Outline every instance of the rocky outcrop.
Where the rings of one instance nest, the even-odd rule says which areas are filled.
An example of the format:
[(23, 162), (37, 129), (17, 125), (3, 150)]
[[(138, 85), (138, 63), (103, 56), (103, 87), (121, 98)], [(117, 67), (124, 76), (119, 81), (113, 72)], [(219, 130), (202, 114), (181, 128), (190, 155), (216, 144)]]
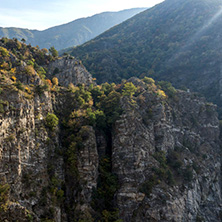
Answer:
[[(5, 210), (0, 212), (0, 220), (3, 221), (12, 221), (16, 220), (23, 221), (39, 221), (44, 218), (52, 219), (56, 222), (67, 221), (66, 210), (63, 203), (64, 197), (70, 195), (69, 191), (73, 189), (73, 184), (66, 183), (68, 188), (64, 189), (67, 179), (67, 174), (63, 157), (66, 151), (66, 147), (62, 147), (59, 128), (49, 129), (46, 123), (46, 117), (48, 113), (52, 113), (62, 106), (65, 101), (62, 95), (55, 100), (55, 96), (48, 92), (43, 93), (40, 97), (37, 93), (33, 99), (26, 99), (23, 94), (17, 91), (14, 91), (7, 94), (7, 99), (11, 102), (4, 105), (5, 112), (1, 114), (0, 131), (0, 156), (1, 160), (0, 169), (0, 190), (2, 197), (4, 194), (4, 199), (0, 198), (0, 208)], [(79, 132), (84, 139), (81, 149), (77, 152), (77, 164), (78, 178), (73, 178), (78, 181), (78, 187), (74, 187), (74, 192), (75, 212), (83, 213), (92, 211), (90, 204), (92, 197), (93, 189), (97, 188), (98, 166), (99, 161), (98, 157), (95, 133), (92, 127), (88, 126), (83, 126)], [(5, 97), (5, 94), (1, 94), (1, 98)]]
[[(220, 187), (221, 175), (220, 170), (221, 166), (221, 162), (219, 134), (219, 124), (214, 105), (206, 103), (203, 99), (198, 99), (192, 94), (178, 91), (175, 97), (166, 102), (160, 99), (146, 91), (143, 96), (137, 99), (137, 105), (130, 100), (125, 98), (121, 102), (124, 113), (116, 123), (113, 133), (113, 151), (112, 155), (113, 167), (113, 171), (118, 175), (120, 187), (116, 195), (116, 201), (117, 205), (120, 210), (120, 217), (125, 221), (201, 221), (219, 221), (221, 209), (221, 185)], [(169, 175), (174, 175), (174, 181), (170, 182)]]
[[(50, 161), (49, 161), (54, 154), (56, 144), (58, 144), (58, 132), (56, 131), (51, 135), (44, 125), (45, 117), (48, 112), (52, 112), (52, 105), (49, 92), (44, 93), (41, 97), (37, 96), (32, 100), (26, 99), (23, 94), (16, 91), (11, 92), (7, 91), (7, 100), (10, 102), (4, 106), (4, 113), (1, 114), (0, 137), (0, 158), (1, 156), (0, 173), (1, 181), (10, 186), (10, 201), (9, 206), (5, 206), (11, 212), (15, 209), (21, 209), (21, 212), (29, 213), (29, 219), (38, 214), (37, 218), (39, 218), (45, 214), (50, 208), (44, 205), (48, 203), (56, 213), (57, 206), (51, 203), (50, 196), (44, 196), (43, 191), (50, 185), (50, 176), (48, 172)], [(58, 157), (56, 167), (62, 163), (62, 159)], [(1, 98), (6, 98), (4, 92)], [(57, 218), (56, 221), (61, 221), (61, 218)], [(9, 221), (13, 221), (13, 219), (8, 217)], [(52, 162), (56, 160), (53, 158)], [(21, 219), (20, 217), (15, 220)], [(56, 176), (61, 177), (61, 175)]]
[[(86, 211), (90, 211), (91, 210), (90, 203), (92, 199), (92, 197), (93, 189), (97, 189), (98, 169), (99, 161), (96, 141), (95, 132), (92, 127), (88, 126), (83, 126), (80, 131), (80, 135), (81, 133), (85, 139), (82, 148), (79, 150), (78, 155), (78, 159), (77, 166), (79, 174), (80, 180), (80, 185), (82, 188), (82, 190), (79, 195), (78, 206), (75, 208), (83, 213)], [(81, 202), (83, 203), (85, 204), (81, 204)]]
[(91, 74), (87, 71), (80, 61), (74, 58), (74, 57), (67, 56), (58, 59), (53, 62), (51, 62), (48, 69), (50, 78), (57, 77), (59, 81), (59, 85), (68, 87), (69, 84), (72, 83), (75, 85), (82, 84), (89, 85), (93, 82)]
[[(127, 82), (132, 82), (137, 88), (135, 96), (126, 93), (120, 94), (124, 86), (116, 86), (117, 91), (105, 94), (101, 94), (100, 87), (95, 87), (93, 92), (98, 103), (100, 96), (103, 106), (108, 108), (103, 111), (95, 109), (91, 95), (86, 88), (79, 89), (78, 93), (61, 87), (57, 90), (38, 92), (27, 95), (26, 91), (19, 90), (13, 85), (5, 85), (0, 97), (0, 221), (40, 221), (45, 219), (57, 222), (64, 222), (74, 220), (93, 221), (102, 220), (106, 221), (120, 219), (125, 222), (136, 221), (175, 221), (180, 222), (189, 221), (210, 221), (215, 222), (221, 220), (221, 159), (219, 133), (219, 124), (215, 105), (211, 104), (191, 93), (182, 91), (173, 91), (166, 96), (164, 92), (153, 83), (149, 84), (137, 79), (133, 78)], [(59, 119), (59, 124), (52, 127), (53, 122), (47, 123), (48, 113), (55, 113)], [(115, 96), (121, 99), (119, 104), (116, 100)], [(109, 118), (106, 123), (104, 112)], [(120, 105), (121, 109), (116, 109), (116, 105)], [(111, 90), (112, 85), (105, 85)], [(114, 108), (116, 115), (111, 115)], [(112, 195), (107, 196), (107, 189)]]

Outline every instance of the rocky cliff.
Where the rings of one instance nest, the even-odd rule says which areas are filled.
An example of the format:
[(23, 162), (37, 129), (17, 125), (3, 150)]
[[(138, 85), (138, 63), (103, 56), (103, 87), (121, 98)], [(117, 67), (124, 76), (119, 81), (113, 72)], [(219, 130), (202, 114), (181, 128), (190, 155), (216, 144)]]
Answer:
[(221, 197), (221, 176), (220, 169), (221, 165), (219, 133), (219, 126), (215, 109), (216, 107), (210, 104), (206, 104), (204, 100), (197, 98), (192, 94), (178, 91), (175, 97), (166, 102), (159, 100), (148, 92), (144, 92), (142, 97), (137, 98), (137, 104), (132, 105), (129, 101), (122, 100), (121, 104), (125, 112), (115, 124), (113, 132), (113, 149), (112, 153), (113, 167), (113, 171), (118, 175), (120, 187), (116, 195), (117, 205), (120, 210), (120, 214), (124, 221), (220, 221)]
[[(18, 62), (18, 53), (12, 52), (1, 46), (0, 51), (1, 55), (0, 84), (0, 221), (41, 221), (54, 222), (85, 221), (121, 221), (125, 222), (142, 221), (221, 221), (221, 145), (219, 123), (215, 105), (206, 102), (204, 98), (200, 98), (192, 93), (173, 89), (171, 84), (164, 82), (155, 83), (153, 79), (146, 77), (142, 80), (133, 78), (118, 85), (105, 83), (101, 85), (91, 84), (87, 86), (86, 80), (91, 79), (90, 74), (78, 73), (79, 82), (72, 81), (76, 77), (75, 68), (80, 66), (75, 64), (76, 59), (64, 58), (59, 60), (51, 59), (46, 55), (42, 59), (43, 67), (36, 63), (39, 50), (30, 48), (27, 54), (33, 53), (34, 58)], [(69, 76), (63, 81), (62, 70), (69, 70)], [(55, 78), (55, 74), (60, 84), (70, 87), (59, 86)], [(62, 71), (53, 74), (56, 68)], [(69, 85), (70, 80), (74, 85)]]
[(92, 82), (92, 78), (91, 74), (87, 71), (80, 61), (74, 58), (75, 57), (65, 56), (65, 57), (58, 59), (53, 62), (50, 62), (48, 70), (50, 79), (54, 77), (58, 78), (60, 85), (62, 85), (68, 87), (69, 84), (72, 83), (75, 85), (81, 84), (90, 85)]
[[(24, 94), (20, 93), (17, 89), (10, 89), (8, 85), (3, 85), (4, 92), (1, 95), (1, 103), (3, 107), (1, 111), (1, 124), (0, 128), (1, 136), (1, 143), (0, 147), (1, 153), (1, 162), (0, 166), (1, 176), (1, 198), (6, 198), (1, 200), (1, 221), (28, 221), (32, 219), (39, 221), (37, 218), (46, 217), (51, 214), (56, 218), (61, 217), (61, 211), (55, 197), (59, 191), (54, 185), (52, 181), (55, 174), (58, 181), (63, 179), (63, 170), (62, 168), (63, 162), (62, 158), (56, 157), (55, 150), (59, 148), (58, 128), (52, 134), (45, 126), (44, 121), (47, 113), (53, 112), (50, 92), (46, 92), (40, 96), (36, 96), (32, 99), (27, 99)], [(3, 191), (6, 184), (10, 190)], [(51, 172), (51, 165), (57, 173)], [(47, 189), (52, 189), (47, 195), (46, 192)], [(61, 219), (56, 219), (56, 221), (61, 221)]]

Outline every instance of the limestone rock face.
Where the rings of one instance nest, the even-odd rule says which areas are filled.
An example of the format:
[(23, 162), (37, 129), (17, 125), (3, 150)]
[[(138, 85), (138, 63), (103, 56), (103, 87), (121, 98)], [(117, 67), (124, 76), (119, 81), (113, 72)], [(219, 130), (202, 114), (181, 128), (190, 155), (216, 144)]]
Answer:
[(67, 86), (71, 83), (75, 84), (73, 85), (82, 84), (89, 85), (93, 82), (91, 74), (86, 70), (79, 60), (75, 59), (72, 57), (66, 56), (68, 57), (63, 57), (58, 59), (53, 62), (50, 62), (48, 72), (49, 70), (49, 75), (52, 79), (54, 77), (58, 78), (59, 82), (60, 85), (68, 87)]
[[(203, 99), (196, 99), (194, 94), (178, 91), (177, 96), (166, 102), (156, 99), (158, 98), (147, 91), (143, 93), (143, 97), (137, 98), (137, 105), (130, 99), (123, 98), (121, 102), (123, 113), (115, 124), (113, 132), (113, 138), (112, 161), (113, 170), (118, 176), (120, 187), (116, 195), (116, 202), (120, 212), (120, 218), (127, 222), (130, 221), (196, 221), (203, 220), (219, 222), (221, 206), (221, 186), (220, 188), (221, 175), (220, 171), (221, 165), (221, 161), (219, 133), (219, 124), (215, 110), (215, 106), (211, 104), (207, 104)], [(163, 179), (168, 176), (164, 173), (167, 168), (167, 174), (173, 174), (175, 180), (170, 184), (169, 179)], [(166, 162), (157, 155), (163, 155), (167, 157)], [(135, 79), (131, 79), (134, 84), (139, 85)], [(171, 161), (177, 161), (177, 165), (173, 165)]]
[[(44, 197), (42, 193), (45, 188), (49, 185), (49, 174), (48, 172), (50, 155), (54, 155), (55, 146), (58, 142), (58, 134), (57, 130), (52, 137), (44, 126), (44, 119), (47, 113), (52, 111), (52, 105), (49, 92), (45, 92), (41, 97), (37, 96), (32, 100), (27, 99), (17, 92), (12, 92), (7, 95), (9, 103), (5, 108), (5, 113), (1, 115), (0, 132), (0, 157), (1, 161), (0, 168), (0, 176), (1, 182), (10, 185), (10, 198), (9, 211), (11, 212), (20, 210), (25, 213), (22, 221), (25, 220), (26, 216), (30, 212), (29, 216), (34, 213), (40, 217), (44, 214), (43, 208), (49, 208), (44, 206), (44, 204), (40, 204), (43, 198), (50, 203), (46, 196)], [(62, 159), (58, 158), (57, 161), (57, 165), (62, 164)], [(54, 142), (50, 142), (53, 136)], [(62, 221), (58, 217), (56, 221)], [(18, 215), (23, 213), (16, 212)], [(62, 175), (58, 175), (60, 178)]]
[(84, 207), (81, 206), (83, 212), (84, 212), (86, 205), (89, 209), (90, 207), (90, 202), (92, 199), (92, 195), (93, 189), (96, 189), (97, 185), (99, 160), (98, 156), (95, 132), (92, 127), (88, 126), (84, 126), (80, 131), (80, 133), (84, 133), (87, 138), (85, 140), (82, 148), (79, 150), (78, 155), (78, 161), (77, 166), (80, 178), (80, 183), (83, 188), (80, 194), (80, 199), (85, 203)]
[[(50, 81), (54, 77), (53, 73), (57, 74), (61, 85), (67, 86), (71, 83), (88, 85), (92, 83), (92, 78), (80, 62), (70, 57), (61, 58), (49, 64), (53, 60), (52, 56), (45, 54), (45, 50), (40, 50), (25, 44), (20, 43), (16, 40), (1, 39), (0, 44), (0, 61), (1, 65), (0, 70), (0, 188), (0, 221), (46, 221), (63, 222), (73, 220), (71, 210), (76, 214), (76, 212), (92, 211), (90, 204), (93, 192), (97, 185), (99, 159), (97, 150), (96, 135), (94, 129), (86, 124), (80, 125), (79, 130), (83, 137), (81, 142), (75, 152), (70, 152), (69, 133), (76, 139), (76, 143), (79, 138), (76, 130), (65, 133), (64, 126), (68, 117), (74, 109), (78, 109), (79, 105), (73, 92), (67, 88), (58, 86)], [(50, 68), (53, 72), (49, 74)]]
[[(0, 96), (0, 221), (40, 221), (47, 218), (56, 222), (66, 222), (74, 220), (95, 221), (100, 217), (100, 213), (95, 207), (102, 203), (98, 197), (104, 197), (110, 185), (115, 194), (110, 205), (118, 209), (118, 218), (125, 222), (144, 221), (172, 221), (181, 222), (210, 221), (215, 222), (221, 220), (221, 171), (220, 130), (215, 106), (189, 92), (179, 91), (167, 99), (163, 92), (156, 93), (147, 87), (155, 87), (146, 84), (140, 80), (133, 78), (129, 80), (140, 90), (139, 96), (120, 96), (121, 114), (110, 128), (96, 128), (96, 124), (88, 125), (86, 113), (84, 109), (85, 103), (80, 109), (74, 93), (62, 87), (57, 91), (34, 93), (28, 96), (25, 92), (6, 86)], [(58, 125), (52, 129), (47, 126), (46, 119), (48, 113), (55, 113), (60, 120)], [(105, 219), (109, 216), (109, 212), (104, 210), (102, 215)], [(94, 110), (87, 109), (92, 114)]]
[(21, 62), (21, 66), (16, 69), (18, 69), (18, 73), (16, 75), (17, 80), (18, 80), (24, 84), (27, 85), (31, 84), (38, 85), (42, 84), (42, 81), (40, 77), (31, 65), (27, 65), (25, 62)]
[[(6, 218), (10, 221), (31, 221), (40, 221), (41, 218), (50, 218), (57, 222), (67, 221), (66, 210), (62, 202), (63, 197), (60, 190), (66, 183), (66, 175), (63, 156), (61, 153), (65, 151), (61, 144), (59, 126), (52, 131), (47, 128), (45, 124), (47, 114), (53, 112), (65, 102), (60, 96), (56, 101), (54, 96), (50, 93), (46, 92), (40, 96), (36, 95), (33, 99), (27, 99), (17, 92), (11, 92), (7, 97), (10, 103), (4, 106), (5, 113), (1, 114), (0, 125), (0, 173), (1, 191), (7, 184), (10, 188), (7, 197), (10, 201), (5, 205), (0, 201), (1, 209), (4, 205), (5, 211), (0, 211), (0, 222)], [(76, 205), (74, 210), (82, 212), (91, 210), (90, 203), (93, 191), (97, 187), (98, 169), (99, 160), (98, 156), (95, 132), (91, 126), (83, 126), (80, 131), (84, 138), (83, 147), (78, 151), (77, 158), (77, 168), (79, 176), (78, 181), (78, 187), (81, 187), (81, 191), (76, 191), (80, 188), (74, 187), (74, 190), (77, 194), (74, 198)], [(74, 184), (67, 183), (67, 194), (63, 194), (64, 196), (69, 195), (69, 191)]]

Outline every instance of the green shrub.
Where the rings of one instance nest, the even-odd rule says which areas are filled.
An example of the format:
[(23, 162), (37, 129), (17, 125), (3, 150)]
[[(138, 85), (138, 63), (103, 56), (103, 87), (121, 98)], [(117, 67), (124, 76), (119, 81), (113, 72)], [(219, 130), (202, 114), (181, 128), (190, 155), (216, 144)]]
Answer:
[(148, 77), (144, 77), (143, 81), (148, 84), (155, 84), (155, 80), (151, 78)]
[[(105, 212), (109, 214), (113, 214), (114, 217), (116, 217), (115, 220), (107, 220), (110, 221), (115, 221), (118, 219), (118, 215), (115, 214), (116, 210), (113, 205), (113, 199), (116, 192), (118, 188), (118, 180), (117, 175), (115, 175), (112, 171), (111, 159), (110, 158), (106, 156), (101, 159), (99, 163), (99, 175), (98, 182), (99, 180), (98, 186), (96, 191), (95, 189), (93, 195), (91, 205), (93, 209), (105, 216), (102, 212)], [(111, 215), (108, 216), (111, 217)]]
[(158, 82), (158, 83), (167, 95), (172, 98), (176, 98), (177, 90), (173, 87), (171, 83), (166, 81), (162, 81)]
[(0, 55), (2, 55), (4, 57), (9, 56), (9, 53), (7, 49), (3, 47), (0, 47)]
[(34, 62), (32, 60), (28, 60), (27, 63), (28, 67), (29, 65), (34, 67)]
[(153, 156), (160, 164), (159, 168), (155, 168), (154, 166), (153, 171), (154, 171), (156, 176), (159, 181), (164, 181), (169, 185), (171, 186), (175, 184), (175, 182), (173, 174), (169, 166), (172, 166), (169, 163), (168, 158), (166, 158), (166, 153), (163, 151), (158, 151), (160, 152), (156, 152)]
[(41, 79), (45, 79), (45, 76), (46, 72), (43, 67), (39, 67), (37, 70), (38, 73)]
[(54, 114), (52, 113), (48, 113), (45, 119), (45, 124), (48, 128), (52, 130), (58, 125), (59, 121), (58, 117)]
[(167, 164), (166, 153), (164, 151), (161, 151), (154, 153), (153, 157), (159, 162), (161, 167), (166, 168), (167, 168)]
[(179, 172), (179, 169), (180, 171), (182, 165), (184, 164), (182, 162), (179, 158), (179, 154), (175, 151), (171, 151), (168, 153), (167, 160), (167, 164), (172, 167), (172, 168), (178, 172)]
[(46, 84), (42, 85), (37, 85), (35, 88), (35, 92), (39, 95), (41, 95), (43, 92), (48, 91), (49, 91), (49, 86)]
[(66, 152), (67, 159), (66, 163), (67, 161), (67, 169), (68, 173), (76, 178), (79, 178), (79, 174), (77, 164), (77, 159), (78, 159), (77, 155), (77, 151), (78, 147), (77, 142), (72, 142), (69, 146)]
[(193, 180), (193, 176), (192, 167), (191, 166), (187, 166), (186, 169), (184, 169), (183, 173), (183, 177), (185, 181), (190, 182), (191, 182), (192, 178)]
[(134, 95), (137, 90), (136, 86), (131, 82), (126, 82), (128, 83), (124, 84), (124, 89), (123, 87), (122, 93), (125, 97), (126, 96), (132, 97)]
[(60, 72), (59, 68), (56, 67), (53, 72), (54, 75), (59, 73)]
[(0, 212), (2, 211), (6, 211), (8, 206), (7, 207), (7, 203), (9, 198), (9, 192), (10, 188), (9, 184), (3, 184), (5, 185), (0, 184)]
[(24, 91), (25, 89), (23, 85), (20, 81), (18, 81), (14, 84), (17, 88), (18, 89)]
[(58, 52), (54, 47), (53, 45), (52, 47), (50, 47), (49, 51), (52, 56), (54, 57), (58, 57)]
[(153, 176), (149, 176), (151, 177), (140, 186), (139, 191), (143, 193), (148, 197), (149, 197), (151, 193), (154, 186), (158, 184), (158, 180), (156, 176), (155, 175), (151, 175)]
[(3, 104), (0, 103), (0, 113), (4, 113), (4, 108)]
[(28, 220), (28, 221), (32, 222), (33, 220), (33, 218), (31, 214), (29, 212), (27, 216)]
[(61, 189), (57, 191), (56, 194), (57, 199), (59, 202), (63, 200), (64, 198), (64, 191)]
[(16, 137), (12, 134), (10, 135), (6, 138), (5, 139), (6, 142), (12, 142), (15, 138)]

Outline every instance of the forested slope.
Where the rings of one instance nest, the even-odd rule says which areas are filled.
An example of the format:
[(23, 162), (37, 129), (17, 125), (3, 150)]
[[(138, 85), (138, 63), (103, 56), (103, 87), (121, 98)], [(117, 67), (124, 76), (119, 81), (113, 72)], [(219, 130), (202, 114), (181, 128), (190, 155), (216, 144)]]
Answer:
[(201, 93), (205, 95), (209, 101), (216, 102), (221, 108), (221, 68), (222, 50), (221, 46), (222, 36), (222, 3), (218, 0), (166, 0), (166, 1), (135, 16), (129, 20), (115, 27), (96, 38), (74, 49), (71, 54), (81, 59), (87, 68), (99, 82), (113, 81), (118, 82), (133, 76), (141, 77), (148, 76), (161, 80), (167, 80), (171, 82), (177, 87), (185, 87)]

